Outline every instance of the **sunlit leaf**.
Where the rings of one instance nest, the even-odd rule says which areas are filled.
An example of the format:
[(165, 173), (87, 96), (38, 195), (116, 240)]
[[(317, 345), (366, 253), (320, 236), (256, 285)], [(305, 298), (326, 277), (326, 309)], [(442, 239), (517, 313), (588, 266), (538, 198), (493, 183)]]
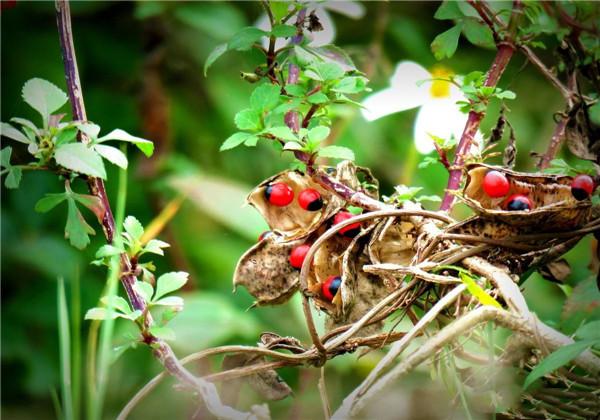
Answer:
[(181, 272), (172, 272), (166, 273), (162, 275), (157, 279), (156, 286), (156, 292), (153, 300), (158, 300), (163, 296), (174, 291), (179, 289), (185, 285), (188, 279), (189, 275), (188, 273), (179, 271)]
[(50, 114), (62, 107), (67, 102), (68, 98), (66, 94), (59, 88), (53, 84), (45, 80), (38, 78), (34, 78), (25, 83), (22, 90), (22, 96), (25, 102), (41, 114), (47, 124)]
[(465, 273), (461, 271), (459, 275), (461, 279), (466, 286), (468, 291), (472, 295), (483, 305), (492, 306), (501, 309), (502, 307), (495, 299), (488, 294), (478, 285), (474, 279)]
[(441, 60), (445, 58), (449, 58), (453, 56), (456, 50), (458, 45), (458, 41), (461, 33), (462, 28), (462, 24), (458, 24), (450, 29), (438, 35), (433, 41), (431, 45), (432, 52), (437, 60)]
[(106, 178), (106, 173), (102, 159), (98, 153), (93, 149), (82, 143), (67, 143), (56, 149), (54, 157), (57, 163), (67, 169), (83, 174), (104, 179)]
[(132, 135), (128, 133), (121, 129), (115, 129), (109, 133), (97, 139), (97, 142), (100, 143), (111, 140), (121, 141), (135, 144), (144, 154), (148, 157), (152, 156), (154, 149), (154, 145), (152, 141), (138, 137)]
[(128, 161), (127, 158), (123, 152), (115, 147), (103, 145), (95, 145), (94, 149), (104, 158), (123, 169), (127, 169), (128, 165)]
[(320, 149), (319, 154), (320, 157), (332, 158), (346, 160), (354, 161), (355, 157), (354, 153), (351, 149), (341, 146), (330, 145)]

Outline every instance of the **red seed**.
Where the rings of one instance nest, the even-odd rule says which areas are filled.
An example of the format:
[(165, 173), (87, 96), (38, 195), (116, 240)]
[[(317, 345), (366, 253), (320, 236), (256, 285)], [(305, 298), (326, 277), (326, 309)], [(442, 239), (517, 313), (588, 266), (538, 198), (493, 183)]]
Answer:
[(300, 207), (306, 210), (311, 211), (315, 211), (320, 210), (323, 206), (323, 201), (321, 195), (318, 191), (314, 189), (309, 188), (302, 190), (298, 196), (298, 200)]
[[(349, 225), (339, 230), (338, 233), (344, 236), (353, 237), (359, 232), (361, 225), (360, 221)], [(343, 222), (355, 216), (348, 211), (342, 210), (335, 215), (333, 223), (335, 225)]]
[(334, 298), (338, 291), (341, 285), (342, 280), (340, 276), (332, 275), (327, 278), (325, 282), (323, 282), (321, 286), (321, 290), (323, 297), (327, 300), (331, 302)]
[(292, 267), (299, 269), (302, 267), (303, 263), (308, 252), (310, 248), (310, 244), (303, 244), (292, 249), (289, 256), (289, 261)]
[(294, 197), (294, 193), (291, 187), (285, 183), (281, 182), (277, 182), (269, 185), (265, 190), (265, 195), (267, 199), (271, 204), (282, 207), (288, 205), (292, 202)]
[(583, 200), (589, 197), (593, 193), (594, 189), (594, 181), (589, 175), (581, 174), (574, 178), (571, 184), (571, 192), (575, 199), (579, 200)]
[(530, 210), (534, 207), (531, 201), (527, 196), (520, 194), (515, 194), (510, 196), (506, 202), (506, 209), (510, 211), (519, 211)]
[(509, 192), (510, 186), (509, 182), (504, 174), (498, 171), (493, 170), (486, 173), (483, 182), (483, 187), (484, 191), (489, 197), (493, 198), (497, 198), (505, 196)]

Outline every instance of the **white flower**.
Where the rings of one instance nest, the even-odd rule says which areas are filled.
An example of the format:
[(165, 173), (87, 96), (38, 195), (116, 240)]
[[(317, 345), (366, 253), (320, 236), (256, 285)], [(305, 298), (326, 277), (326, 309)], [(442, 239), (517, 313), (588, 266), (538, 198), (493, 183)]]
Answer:
[[(327, 10), (341, 14), (354, 19), (359, 19), (363, 17), (365, 13), (364, 6), (358, 2), (350, 1), (330, 1), (326, 2), (306, 2), (306, 6), (307, 16), (314, 10), (324, 30), (312, 32), (304, 31), (305, 35), (311, 39), (309, 45), (316, 47), (331, 44), (335, 38), (336, 33), (334, 24)], [(269, 20), (267, 15), (263, 14), (254, 25), (263, 30), (268, 31), (271, 29)], [(286, 40), (280, 38), (276, 40), (275, 48), (278, 49), (286, 45)], [(288, 20), (287, 24), (295, 24), (296, 20), (296, 14)], [(263, 47), (268, 48), (268, 40), (263, 39)]]
[[(453, 135), (457, 140), (461, 137), (467, 118), (467, 114), (461, 112), (456, 102), (466, 99), (457, 86), (447, 81), (430, 79), (450, 76), (451, 72), (442, 68), (435, 69), (430, 72), (416, 62), (404, 61), (398, 64), (393, 75), (390, 80), (390, 87), (375, 93), (367, 97), (361, 104), (365, 107), (362, 111), (364, 118), (370, 121), (398, 112), (414, 108), (420, 107), (415, 122), (413, 135), (416, 149), (423, 154), (427, 154), (434, 150), (432, 135), (447, 140)], [(479, 132), (476, 138), (482, 137)]]

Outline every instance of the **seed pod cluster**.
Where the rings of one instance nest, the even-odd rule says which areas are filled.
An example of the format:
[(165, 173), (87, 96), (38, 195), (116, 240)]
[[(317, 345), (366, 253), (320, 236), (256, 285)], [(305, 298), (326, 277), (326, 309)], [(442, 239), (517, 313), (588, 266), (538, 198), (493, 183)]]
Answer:
[(590, 185), (584, 177), (581, 181), (569, 176), (517, 172), (503, 168), (477, 163), (466, 166), (467, 179), (463, 192), (458, 197), (483, 218), (502, 222), (519, 227), (521, 231), (568, 230), (584, 225), (591, 215)]

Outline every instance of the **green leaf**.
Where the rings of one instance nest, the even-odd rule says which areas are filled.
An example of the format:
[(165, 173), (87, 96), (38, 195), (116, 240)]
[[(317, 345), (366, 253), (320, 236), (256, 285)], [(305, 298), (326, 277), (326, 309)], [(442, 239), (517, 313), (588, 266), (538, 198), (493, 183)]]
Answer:
[(458, 19), (463, 17), (463, 13), (458, 6), (457, 2), (453, 0), (445, 0), (439, 7), (434, 15), (434, 19), (441, 20)]
[(592, 321), (585, 324), (578, 328), (575, 334), (576, 337), (583, 340), (600, 340), (600, 320), (595, 320), (597, 321)]
[(38, 135), (39, 131), (39, 130), (34, 123), (26, 119), (17, 117), (13, 117), (10, 121), (18, 124), (30, 130), (33, 135)]
[(128, 302), (123, 298), (119, 296), (109, 296), (104, 296), (101, 298), (101, 302), (108, 307), (108, 306), (112, 306), (113, 309), (122, 313), (127, 314), (131, 313), (132, 311)]
[(301, 85), (297, 84), (289, 84), (285, 86), (285, 90), (287, 94), (292, 96), (299, 97), (303, 97), (307, 92), (305, 87)]
[(96, 124), (89, 122), (77, 122), (76, 125), (79, 130), (84, 134), (92, 139), (96, 140), (98, 136), (100, 131), (100, 126)]
[(189, 274), (185, 272), (170, 272), (162, 275), (157, 279), (156, 288), (156, 292), (153, 300), (158, 300), (163, 296), (174, 291), (179, 289), (184, 286), (188, 279)]
[(271, 32), (272, 35), (276, 37), (282, 38), (286, 38), (290, 37), (295, 36), (297, 32), (297, 28), (295, 26), (282, 24), (279, 24), (274, 26)]
[(164, 253), (163, 248), (167, 248), (171, 245), (163, 241), (157, 239), (153, 239), (149, 241), (148, 242), (143, 249), (143, 253), (151, 253), (160, 255), (164, 255)]
[(34, 78), (25, 83), (22, 90), (22, 96), (25, 102), (41, 114), (45, 123), (47, 123), (50, 114), (60, 108), (67, 102), (68, 98), (66, 94), (63, 91), (53, 84), (45, 80), (38, 78)]
[(439, 163), (439, 160), (436, 158), (430, 156), (426, 156), (423, 160), (423, 161), (418, 164), (418, 168), (421, 169), (428, 167), (433, 164)]
[(326, 103), (330, 100), (329, 99), (325, 94), (321, 92), (317, 92), (307, 97), (308, 102), (312, 104), (321, 104)]
[(135, 217), (130, 215), (131, 216), (127, 216), (123, 224), (125, 230), (134, 241), (138, 241), (144, 233), (144, 229), (142, 225)]
[(175, 333), (171, 328), (160, 326), (153, 326), (149, 328), (149, 332), (154, 336), (160, 339), (169, 341), (177, 339), (176, 338)]
[(468, 41), (477, 46), (485, 48), (495, 48), (495, 43), (491, 29), (487, 25), (475, 18), (465, 18), (463, 21), (463, 26), (462, 30), (464, 34)]
[(265, 132), (285, 141), (296, 141), (298, 138), (296, 134), (287, 126), (279, 126), (277, 127), (272, 127), (265, 130)]
[(461, 271), (459, 275), (462, 281), (466, 286), (468, 291), (483, 305), (496, 307), (497, 308), (502, 309), (502, 306), (492, 297), (488, 294), (478, 285), (474, 279), (465, 273)]
[(332, 145), (320, 149), (319, 154), (320, 157), (334, 158), (353, 161), (355, 158), (354, 152), (350, 149), (345, 147)]
[(244, 145), (248, 147), (252, 147), (256, 146), (257, 143), (259, 138), (255, 135), (252, 135), (244, 141)]
[(10, 160), (12, 153), (12, 147), (8, 146), (6, 147), (0, 151), (0, 165), (3, 167), (7, 168), (11, 168), (12, 164), (11, 166)]
[(89, 309), (86, 313), (84, 319), (87, 320), (105, 320), (107, 316), (107, 312), (105, 308), (94, 307), (94, 308)]
[(507, 99), (512, 100), (516, 98), (516, 94), (512, 91), (508, 90), (504, 90), (499, 92), (494, 95), (495, 96), (500, 99)]
[(88, 225), (78, 208), (73, 198), (68, 198), (68, 211), (67, 220), (65, 228), (65, 237), (69, 239), (71, 245), (79, 249), (83, 249), (90, 243), (89, 234), (95, 234), (94, 229)]
[(11, 167), (8, 172), (6, 176), (5, 183), (5, 187), (9, 189), (14, 189), (18, 188), (22, 177), (22, 169), (18, 167)]
[(583, 340), (559, 348), (544, 359), (532, 370), (526, 378), (523, 385), (524, 390), (528, 388), (533, 382), (547, 374), (552, 372), (568, 364), (586, 350), (597, 342), (597, 340)]
[(363, 77), (346, 77), (342, 79), (331, 89), (336, 92), (350, 94), (358, 93), (364, 91), (366, 88), (367, 79)]
[(268, 36), (268, 32), (266, 32), (255, 27), (246, 27), (241, 30), (234, 35), (228, 43), (227, 46), (228, 50), (245, 51), (249, 50), (256, 43), (260, 41), (263, 36)]
[(142, 281), (137, 281), (133, 286), (136, 291), (143, 297), (146, 302), (151, 302), (154, 291), (153, 286), (149, 283)]
[(135, 144), (144, 154), (148, 157), (152, 156), (154, 149), (154, 145), (152, 141), (131, 135), (123, 130), (119, 129), (115, 129), (109, 133), (97, 139), (97, 142), (100, 143), (111, 140), (121, 141)]
[(250, 133), (242, 132), (237, 132), (232, 135), (225, 140), (221, 146), (219, 150), (223, 151), (232, 149), (238, 146), (248, 139), (248, 138), (254, 136)]
[(56, 149), (54, 157), (56, 163), (70, 170), (87, 175), (104, 179), (107, 177), (102, 159), (96, 151), (82, 143), (67, 143)]
[(341, 48), (337, 46), (332, 44), (322, 46), (318, 47), (307, 47), (310, 53), (314, 54), (319, 58), (328, 61), (333, 62), (340, 66), (343, 70), (348, 71), (356, 70), (356, 66), (351, 58), (346, 51)]
[(268, 83), (265, 83), (258, 86), (252, 93), (250, 97), (250, 105), (253, 110), (261, 112), (270, 110), (276, 107), (279, 101), (280, 95), (280, 86)]
[(323, 81), (328, 81), (338, 79), (344, 76), (345, 72), (338, 64), (330, 62), (315, 62), (305, 71), (305, 75), (310, 78), (314, 80)]
[(215, 47), (209, 55), (206, 60), (203, 71), (205, 77), (207, 76), (207, 72), (209, 68), (213, 65), (216, 60), (221, 57), (224, 53), (228, 51), (228, 47), (226, 43), (224, 43)]
[(7, 123), (2, 122), (0, 125), (0, 133), (1, 135), (16, 141), (27, 144), (31, 143), (31, 140), (20, 131), (15, 128), (11, 125)]
[(94, 257), (99, 259), (121, 254), (124, 251), (118, 247), (109, 244), (105, 244), (99, 248)]
[(238, 129), (243, 130), (247, 130), (255, 132), (260, 130), (262, 128), (262, 124), (259, 113), (252, 109), (245, 109), (235, 114), (234, 121)]
[(177, 308), (178, 310), (182, 310), (184, 305), (184, 299), (178, 296), (169, 296), (158, 300), (152, 303), (154, 305), (169, 306)]
[(320, 142), (329, 136), (330, 132), (330, 128), (328, 127), (322, 126), (318, 126), (309, 130), (307, 136), (310, 141), (314, 143), (318, 143)]
[(40, 199), (35, 205), (35, 211), (37, 212), (44, 213), (49, 211), (62, 202), (68, 198), (68, 193), (57, 193), (55, 194), (46, 194), (44, 198)]
[(128, 161), (127, 158), (123, 152), (115, 147), (103, 145), (95, 145), (94, 149), (104, 158), (123, 169), (127, 169), (128, 165)]
[(270, 5), (275, 21), (279, 21), (288, 14), (290, 6), (294, 7), (294, 4), (287, 1), (270, 1), (269, 5)]
[(292, 151), (299, 150), (303, 150), (304, 148), (305, 147), (301, 144), (297, 142), (293, 141), (290, 141), (284, 144), (283, 150), (288, 150)]
[(77, 127), (69, 127), (71, 128), (66, 128), (59, 131), (55, 138), (55, 147), (59, 147), (64, 144), (72, 142), (75, 140), (78, 132), (79, 131)]
[(453, 56), (457, 48), (458, 44), (458, 40), (461, 33), (462, 28), (462, 24), (458, 24), (450, 29), (438, 35), (433, 41), (431, 45), (432, 52), (437, 60), (441, 60), (445, 58), (449, 58)]

